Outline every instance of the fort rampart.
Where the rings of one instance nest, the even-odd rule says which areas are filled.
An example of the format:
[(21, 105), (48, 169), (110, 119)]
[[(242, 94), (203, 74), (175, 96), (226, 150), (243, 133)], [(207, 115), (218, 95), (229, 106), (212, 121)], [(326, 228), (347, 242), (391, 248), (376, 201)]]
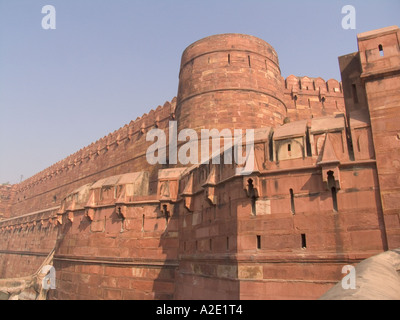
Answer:
[[(0, 187), (0, 278), (25, 277), (34, 273), (54, 249), (52, 263), (57, 271), (57, 289), (49, 292), (50, 299), (316, 299), (340, 280), (343, 265), (355, 263), (386, 250), (400, 247), (397, 166), (399, 121), (394, 121), (399, 107), (397, 87), (400, 50), (395, 35), (399, 34), (398, 27), (359, 36), (360, 52), (339, 58), (343, 81), (291, 76), (285, 79), (281, 76), (278, 55), (268, 43), (251, 36), (235, 34), (218, 35), (199, 40), (186, 49), (182, 57), (178, 93), (176, 98), (19, 184)], [(152, 142), (146, 141), (146, 135), (153, 127), (163, 130), (168, 138), (170, 121), (177, 121), (178, 130), (189, 128), (198, 132), (202, 129), (254, 129), (254, 167), (249, 175), (237, 175), (238, 163), (165, 164), (150, 165), (146, 159), (146, 151)], [(373, 66), (363, 62), (364, 48), (374, 47), (383, 37), (386, 55)]]

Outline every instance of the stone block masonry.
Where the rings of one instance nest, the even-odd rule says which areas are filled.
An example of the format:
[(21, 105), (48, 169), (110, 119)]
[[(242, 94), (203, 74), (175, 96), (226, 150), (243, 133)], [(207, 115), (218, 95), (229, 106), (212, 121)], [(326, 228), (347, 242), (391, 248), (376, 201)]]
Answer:
[[(343, 277), (342, 268), (387, 250), (400, 247), (400, 209), (397, 192), (400, 187), (396, 154), (400, 143), (398, 121), (399, 29), (391, 27), (358, 35), (359, 52), (338, 58), (343, 80), (289, 76), (286, 80), (281, 76), (278, 55), (268, 43), (252, 36), (237, 34), (216, 35), (199, 40), (188, 47), (182, 56), (177, 97), (20, 184), (0, 188), (0, 278), (18, 278), (32, 276), (52, 251), (52, 263), (57, 272), (57, 288), (48, 292), (48, 299), (101, 299), (105, 300), (178, 299), (317, 299)], [(163, 130), (169, 142), (169, 121), (177, 121), (177, 130), (194, 129), (198, 134), (203, 129), (254, 129), (254, 171), (248, 176), (237, 175), (238, 164), (224, 162), (224, 148), (220, 149), (221, 164), (206, 162), (194, 165), (166, 164), (149, 165), (145, 153), (152, 142), (146, 141), (146, 135), (153, 127)]]

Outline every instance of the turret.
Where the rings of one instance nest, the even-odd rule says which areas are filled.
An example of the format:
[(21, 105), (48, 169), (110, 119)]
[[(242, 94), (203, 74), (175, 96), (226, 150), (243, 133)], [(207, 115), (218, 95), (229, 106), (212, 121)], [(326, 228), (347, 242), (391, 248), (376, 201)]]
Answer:
[(286, 108), (283, 101), (284, 81), (281, 75), (277, 54), (271, 45), (262, 40), (252, 36), (239, 34), (222, 34), (208, 37), (198, 41), (189, 46), (183, 53), (180, 71), (177, 109), (178, 131), (189, 128), (198, 131), (204, 129), (252, 129), (262, 127), (281, 125), (286, 117)]

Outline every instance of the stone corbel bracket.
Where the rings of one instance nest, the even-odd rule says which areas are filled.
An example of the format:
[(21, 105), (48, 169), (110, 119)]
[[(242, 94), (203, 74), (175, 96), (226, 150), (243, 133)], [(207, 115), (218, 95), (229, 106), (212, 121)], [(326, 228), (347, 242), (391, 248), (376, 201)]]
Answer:
[(74, 212), (72, 211), (68, 211), (67, 213), (67, 217), (70, 222), (73, 223), (74, 219)]
[(186, 209), (190, 212), (193, 212), (194, 210), (194, 202), (193, 183), (193, 172), (191, 172), (188, 180), (183, 191), (180, 196), (184, 199), (184, 205)]
[(217, 178), (216, 170), (216, 166), (212, 166), (210, 172), (206, 181), (202, 186), (204, 189), (204, 193), (206, 198), (209, 202), (212, 205), (216, 205), (218, 202), (218, 198), (216, 194)]

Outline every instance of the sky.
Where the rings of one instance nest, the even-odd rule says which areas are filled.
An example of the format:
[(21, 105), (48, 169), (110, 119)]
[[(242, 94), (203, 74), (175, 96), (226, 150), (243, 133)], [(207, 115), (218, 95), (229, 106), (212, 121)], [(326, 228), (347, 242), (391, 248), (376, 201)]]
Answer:
[[(273, 46), (278, 54), (283, 78), (290, 75), (340, 79), (338, 57), (357, 51), (357, 33), (400, 24), (400, 0), (345, 0), (279, 0), (80, 0), (0, 0), (0, 183), (19, 183), (125, 125), (176, 96), (181, 55), (185, 48), (194, 42), (207, 36), (224, 33), (242, 33), (259, 37)], [(42, 21), (48, 14), (41, 11), (45, 5), (52, 5), (55, 10), (56, 29), (43, 29)], [(341, 11), (346, 4), (355, 8), (355, 29), (344, 29), (341, 22), (348, 15)]]

